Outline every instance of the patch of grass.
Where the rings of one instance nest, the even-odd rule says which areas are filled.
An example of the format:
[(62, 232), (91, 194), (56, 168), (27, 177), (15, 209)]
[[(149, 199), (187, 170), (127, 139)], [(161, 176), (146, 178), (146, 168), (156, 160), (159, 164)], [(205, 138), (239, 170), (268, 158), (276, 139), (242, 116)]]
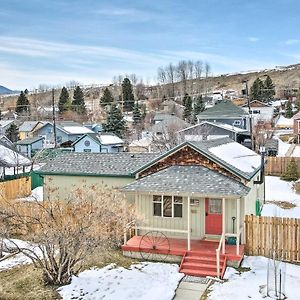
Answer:
[[(0, 300), (50, 300), (61, 299), (56, 290), (59, 286), (45, 286), (42, 279), (42, 271), (33, 267), (33, 265), (25, 265), (0, 272)], [(116, 250), (105, 252), (96, 249), (83, 261), (83, 270), (88, 269), (94, 266), (101, 268), (111, 263), (114, 263), (118, 265), (127, 268), (133, 263), (139, 262), (136, 260), (124, 257), (121, 250)]]
[(56, 290), (57, 287), (51, 286), (45, 286), (43, 283), (41, 270), (34, 268), (33, 265), (25, 265), (0, 272), (0, 299), (3, 300), (49, 300), (60, 299), (60, 297)]

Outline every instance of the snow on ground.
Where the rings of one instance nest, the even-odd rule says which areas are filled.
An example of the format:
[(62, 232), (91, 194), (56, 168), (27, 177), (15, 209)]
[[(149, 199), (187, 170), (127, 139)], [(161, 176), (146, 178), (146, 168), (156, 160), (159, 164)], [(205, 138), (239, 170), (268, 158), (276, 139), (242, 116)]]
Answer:
[(261, 163), (261, 157), (257, 154), (251, 150), (236, 142), (231, 142), (233, 143), (228, 143), (224, 144), (214, 147), (210, 148), (209, 151), (216, 156), (227, 163), (246, 173), (251, 173), (259, 167)]
[[(268, 259), (264, 257), (256, 256), (245, 257), (241, 267), (248, 267), (252, 270), (239, 274), (235, 269), (228, 267), (225, 274), (225, 278), (229, 281), (222, 283), (216, 282), (211, 286), (208, 298), (210, 300), (229, 300), (234, 299), (245, 300), (254, 299), (252, 300), (267, 299), (272, 299), (260, 293), (260, 289), (264, 290), (267, 283), (267, 273)], [(285, 294), (288, 300), (296, 300), (300, 298), (300, 266), (287, 263), (286, 266)]]
[(300, 146), (298, 145), (296, 146), (295, 147), (295, 148), (291, 156), (294, 157), (300, 157)]
[(284, 117), (285, 116), (281, 115), (280, 116), (277, 121), (275, 125), (275, 127), (281, 127), (292, 128), (293, 126), (293, 119)]
[(282, 141), (279, 137), (278, 140), (278, 151), (277, 156), (280, 157), (284, 157), (289, 149), (291, 145)]
[(43, 201), (43, 187), (41, 186), (42, 187), (38, 187), (32, 190), (31, 195), (27, 197), (17, 199), (19, 200), (26, 201)]
[[(17, 266), (32, 263), (32, 261), (22, 253), (20, 253), (13, 256), (2, 261), (0, 261), (0, 271), (1, 271), (13, 268)], [(35, 249), (34, 245), (32, 245), (28, 242), (16, 239), (9, 240), (3, 239), (4, 246), (5, 244), (4, 249), (13, 249), (17, 246), (15, 245), (16, 243), (18, 247), (23, 248), (29, 248), (33, 250)], [(4, 256), (9, 255), (9, 253), (4, 251), (4, 253), (3, 251)]]
[(175, 294), (176, 289), (180, 280), (184, 276), (178, 270), (178, 265), (159, 263), (142, 263), (130, 266), (129, 270), (122, 267), (117, 267), (113, 264), (107, 266), (101, 269), (93, 269), (84, 271), (77, 276), (73, 276), (71, 283), (58, 289), (59, 292), (63, 299), (77, 299), (77, 297), (83, 300), (91, 299), (124, 300), (134, 299), (145, 300), (171, 300)]
[[(279, 177), (271, 176), (265, 176), (265, 193), (266, 201), (275, 203), (268, 203), (264, 204), (261, 212), (262, 216), (288, 217), (293, 218), (300, 218), (300, 196), (295, 191), (293, 187), (293, 182), (283, 181)], [(281, 208), (279, 203), (276, 206), (276, 202), (283, 202), (282, 201), (291, 203), (296, 207), (289, 208)]]

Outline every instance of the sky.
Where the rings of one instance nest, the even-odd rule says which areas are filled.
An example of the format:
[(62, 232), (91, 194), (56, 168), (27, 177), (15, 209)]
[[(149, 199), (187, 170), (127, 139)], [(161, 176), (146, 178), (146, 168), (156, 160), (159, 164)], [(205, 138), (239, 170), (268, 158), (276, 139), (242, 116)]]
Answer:
[(144, 78), (144, 82), (155, 82), (158, 67), (177, 62), (184, 59), (201, 60), (210, 64), (213, 75), (268, 68), (300, 63), (300, 37), (299, 26), (300, 4), (299, 0), (183, 0), (140, 0), (136, 1), (112, 0), (0, 0), (0, 84), (12, 89), (33, 89), (40, 84), (55, 85), (62, 85), (73, 80), (86, 84), (111, 83), (114, 76), (134, 73)]

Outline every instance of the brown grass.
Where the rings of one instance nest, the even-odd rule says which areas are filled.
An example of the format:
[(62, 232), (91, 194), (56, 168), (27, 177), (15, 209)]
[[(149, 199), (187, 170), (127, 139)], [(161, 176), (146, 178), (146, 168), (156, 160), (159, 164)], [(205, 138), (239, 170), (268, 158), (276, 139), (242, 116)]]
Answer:
[(276, 205), (281, 208), (284, 209), (290, 209), (296, 207), (296, 205), (292, 203), (285, 201), (266, 201), (266, 204), (272, 204)]
[[(25, 265), (0, 272), (0, 300), (50, 300), (61, 299), (56, 290), (59, 286), (45, 286), (43, 283), (41, 270), (33, 267), (33, 265)], [(124, 257), (120, 250), (109, 251), (104, 254), (99, 250), (95, 249), (91, 255), (86, 258), (83, 265), (83, 269), (88, 269), (93, 266), (96, 266), (100, 268), (105, 266), (111, 263), (115, 263), (119, 266), (128, 267), (137, 260)]]

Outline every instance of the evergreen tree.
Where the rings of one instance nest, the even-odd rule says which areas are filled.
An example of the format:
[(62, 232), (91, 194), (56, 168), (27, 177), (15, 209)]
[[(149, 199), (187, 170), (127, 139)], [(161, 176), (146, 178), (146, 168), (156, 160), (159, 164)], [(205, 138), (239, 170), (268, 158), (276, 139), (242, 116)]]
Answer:
[(264, 84), (258, 77), (253, 83), (253, 84), (250, 89), (250, 99), (253, 100), (257, 100), (261, 101), (263, 100), (263, 96)]
[(292, 104), (289, 100), (286, 105), (285, 113), (285, 117), (288, 118), (292, 118), (293, 114), (292, 108)]
[(196, 102), (194, 106), (194, 113), (197, 117), (197, 115), (205, 110), (205, 105), (203, 101), (202, 95), (199, 95), (196, 100)]
[(86, 109), (85, 105), (84, 96), (82, 89), (78, 86), (77, 86), (74, 91), (73, 99), (72, 104), (72, 110), (73, 110), (80, 114), (86, 114)]
[(262, 99), (265, 102), (269, 102), (269, 101), (274, 99), (275, 91), (275, 87), (272, 81), (272, 80), (268, 74), (264, 82), (264, 88), (262, 94), (263, 94)]
[(147, 112), (147, 108), (145, 104), (143, 104), (141, 110), (141, 116), (142, 120), (145, 120)]
[(288, 165), (286, 172), (281, 176), (281, 179), (288, 181), (295, 181), (299, 179), (299, 177), (296, 163), (294, 159), (293, 157)]
[(102, 97), (100, 99), (100, 104), (103, 108), (104, 107), (109, 104), (110, 104), (114, 101), (111, 91), (106, 87), (104, 90)]
[(128, 78), (124, 78), (123, 82), (122, 83), (122, 95), (123, 107), (124, 111), (132, 111), (134, 106), (134, 96), (131, 82), (130, 81)]
[(138, 102), (136, 102), (134, 107), (133, 110), (133, 125), (137, 125), (140, 124), (142, 119), (140, 107), (139, 108)]
[(18, 141), (19, 139), (19, 130), (17, 126), (16, 126), (13, 122), (7, 130), (6, 133), (7, 138), (10, 139), (13, 143)]
[(104, 131), (107, 132), (111, 132), (115, 134), (121, 138), (122, 137), (124, 133), (126, 128), (125, 126), (126, 124), (121, 111), (116, 105), (117, 104), (112, 104), (110, 110), (108, 114), (106, 123), (103, 126)]
[(2, 111), (0, 109), (0, 120), (2, 120)]
[(16, 107), (16, 113), (21, 114), (25, 112), (29, 112), (30, 110), (29, 101), (26, 95), (22, 90), (17, 100)]
[(183, 115), (183, 119), (189, 122), (192, 122), (192, 109), (193, 111), (192, 104), (192, 98), (187, 94), (185, 94), (183, 101), (185, 107), (184, 110)]
[(28, 89), (26, 88), (24, 91), (25, 95), (28, 95), (29, 93)]
[(63, 87), (60, 94), (58, 106), (60, 114), (61, 113), (62, 113), (67, 110), (68, 110), (68, 106), (69, 100), (70, 99), (68, 91), (66, 87)]

